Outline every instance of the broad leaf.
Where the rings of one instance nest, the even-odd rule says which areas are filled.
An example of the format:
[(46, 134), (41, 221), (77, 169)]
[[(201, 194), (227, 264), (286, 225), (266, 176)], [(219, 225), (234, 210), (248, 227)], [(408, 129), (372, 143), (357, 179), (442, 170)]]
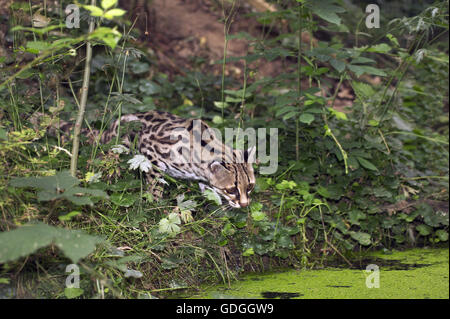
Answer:
[(30, 187), (38, 189), (37, 197), (39, 201), (49, 201), (59, 199), (66, 199), (77, 205), (93, 205), (93, 202), (90, 196), (97, 198), (108, 198), (107, 194), (101, 190), (78, 187), (79, 181), (78, 179), (70, 175), (69, 171), (62, 171), (53, 176), (37, 177), (25, 177), (15, 178), (11, 180), (10, 184), (15, 187)]
[(0, 263), (12, 261), (30, 254), (41, 248), (49, 245), (53, 243), (69, 258), (75, 263), (88, 255), (94, 250), (96, 245), (104, 241), (103, 239), (94, 236), (88, 235), (78, 230), (70, 230), (47, 225), (42, 223), (28, 224), (14, 230), (0, 233), (0, 243), (8, 243), (0, 245)]
[(352, 231), (354, 232), (350, 232), (351, 237), (355, 240), (359, 242), (361, 245), (366, 246), (370, 245), (371, 243), (371, 238), (370, 234), (362, 232), (356, 232)]
[(102, 0), (101, 3), (102, 8), (105, 10), (106, 10), (112, 7), (116, 4), (118, 0)]
[(122, 9), (116, 8), (117, 9), (113, 9), (109, 10), (102, 15), (105, 17), (105, 18), (110, 20), (114, 18), (115, 17), (121, 16), (125, 14), (126, 12), (126, 11)]
[(355, 73), (356, 76), (359, 77), (363, 74), (365, 73), (371, 75), (386, 76), (387, 74), (382, 70), (374, 67), (362, 65), (359, 65), (349, 64), (348, 67), (349, 70)]
[(89, 11), (91, 16), (95, 16), (97, 17), (102, 16), (103, 12), (102, 9), (95, 6), (89, 5), (85, 5), (82, 7)]
[(341, 13), (347, 11), (343, 8), (333, 4), (336, 1), (332, 0), (307, 0), (306, 5), (312, 12), (320, 17), (325, 20), (332, 23), (339, 25), (341, 24), (341, 20), (336, 13)]
[(309, 125), (310, 124), (313, 122), (315, 118), (313, 114), (308, 113), (304, 113), (300, 115), (299, 120), (301, 122)]
[(376, 171), (378, 170), (371, 162), (361, 157), (357, 157), (358, 160), (361, 165), (362, 166), (367, 169), (371, 170)]
[(339, 60), (332, 58), (330, 60), (331, 67), (332, 66), (340, 73), (341, 73), (345, 70), (346, 62), (344, 61)]
[(115, 193), (110, 196), (111, 202), (112, 202), (118, 206), (125, 207), (129, 207), (133, 205), (136, 200), (137, 199), (135, 195), (131, 194), (123, 193)]

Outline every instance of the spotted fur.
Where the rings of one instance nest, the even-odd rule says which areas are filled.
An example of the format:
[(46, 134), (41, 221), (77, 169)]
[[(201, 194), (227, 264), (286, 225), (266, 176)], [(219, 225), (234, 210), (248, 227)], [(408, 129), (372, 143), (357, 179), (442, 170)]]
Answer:
[[(121, 117), (120, 126), (127, 122), (138, 121), (142, 124), (139, 132), (129, 132), (122, 142), (129, 147), (133, 141), (137, 138), (137, 145), (140, 153), (148, 158), (154, 167), (145, 175), (150, 190), (157, 199), (162, 196), (163, 186), (160, 182), (163, 172), (175, 178), (195, 180), (200, 182), (201, 189), (205, 188), (204, 183), (226, 199), (231, 207), (237, 208), (249, 206), (250, 200), (250, 194), (255, 184), (253, 165), (246, 160), (253, 155), (254, 148), (247, 151), (235, 150), (222, 143), (213, 133), (205, 122), (198, 120), (182, 118), (166, 112), (156, 111), (150, 111), (145, 113), (129, 114)], [(82, 129), (84, 134), (98, 140), (103, 144), (109, 143), (112, 139), (116, 137), (120, 120), (116, 120), (111, 127), (100, 136), (99, 132)], [(60, 121), (58, 128), (66, 132), (72, 127), (66, 122)], [(203, 134), (207, 130), (209, 134)]]

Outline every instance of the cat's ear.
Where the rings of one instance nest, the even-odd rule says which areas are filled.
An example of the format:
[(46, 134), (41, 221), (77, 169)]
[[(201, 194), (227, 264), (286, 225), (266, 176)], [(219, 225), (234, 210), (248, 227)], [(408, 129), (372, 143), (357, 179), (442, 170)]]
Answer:
[(223, 174), (229, 172), (219, 161), (213, 161), (210, 166), (212, 174)]
[(229, 184), (229, 181), (232, 180), (232, 173), (225, 167), (224, 167), (222, 163), (217, 161), (213, 161), (210, 166), (211, 177), (210, 178), (210, 182), (213, 186), (217, 187), (222, 188)]
[(250, 163), (250, 164), (254, 163), (258, 165), (259, 164), (259, 160), (256, 159), (256, 146), (254, 145), (243, 152), (244, 160), (246, 163)]

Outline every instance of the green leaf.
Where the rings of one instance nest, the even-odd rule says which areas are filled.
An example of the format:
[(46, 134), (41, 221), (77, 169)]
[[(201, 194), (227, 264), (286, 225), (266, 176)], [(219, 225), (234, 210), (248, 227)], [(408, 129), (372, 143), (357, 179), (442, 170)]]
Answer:
[(149, 95), (157, 94), (161, 92), (161, 87), (157, 84), (153, 82), (146, 80), (144, 81), (142, 81), (139, 86), (139, 91), (144, 94)]
[(118, 206), (125, 207), (129, 207), (133, 205), (136, 200), (137, 199), (135, 195), (126, 193), (115, 193), (110, 196), (111, 203), (112, 202)]
[(298, 107), (292, 106), (282, 106), (284, 107), (279, 107), (275, 115), (277, 117), (282, 116), (280, 115), (285, 114), (291, 112), (298, 112)]
[(337, 51), (336, 49), (329, 47), (318, 47), (320, 48), (315, 48), (311, 50), (305, 52), (306, 55), (316, 57), (319, 61), (324, 62), (328, 62)]
[(37, 52), (38, 53), (47, 49), (51, 46), (51, 44), (47, 42), (41, 41), (28, 41), (26, 45), (28, 49), (31, 49)]
[(10, 29), (11, 32), (22, 31), (27, 31), (32, 32), (39, 35), (43, 35), (47, 33), (52, 30), (62, 28), (66, 27), (64, 26), (66, 25), (62, 23), (58, 25), (53, 25), (43, 28), (37, 28), (20, 26), (16, 26)]
[(447, 241), (448, 239), (448, 235), (447, 231), (440, 229), (436, 231), (435, 234), (439, 239), (441, 241)]
[(184, 200), (184, 194), (181, 194), (176, 197), (177, 201), (177, 205), (180, 209), (181, 210), (187, 210), (195, 208), (197, 205), (197, 203), (193, 200)]
[(222, 117), (218, 115), (215, 115), (212, 120), (213, 123), (216, 124), (222, 124), (224, 121)]
[(94, 250), (96, 245), (103, 242), (103, 239), (94, 236), (88, 235), (78, 230), (70, 230), (47, 225), (42, 223), (28, 224), (14, 230), (0, 233), (0, 242), (9, 244), (0, 246), (0, 263), (11, 261), (28, 255), (43, 247), (50, 245), (52, 243), (62, 250), (65, 255), (75, 263), (88, 255)]
[(39, 201), (49, 201), (62, 198), (70, 201), (77, 205), (93, 205), (93, 202), (89, 195), (97, 198), (108, 198), (107, 194), (104, 191), (96, 189), (91, 189), (78, 187), (79, 181), (78, 179), (70, 175), (69, 171), (62, 171), (53, 176), (37, 177), (29, 177), (13, 178), (10, 183), (13, 187), (32, 187), (38, 189), (37, 197)]
[(25, 70), (18, 75), (16, 76), (20, 79), (27, 79), (36, 74), (36, 72), (32, 69), (27, 69)]
[(70, 175), (69, 171), (62, 171), (53, 176), (39, 177), (27, 177), (13, 178), (10, 183), (13, 187), (32, 187), (41, 189), (46, 190), (54, 190), (59, 193), (74, 186), (79, 184), (78, 179)]
[(284, 120), (287, 120), (298, 115), (298, 111), (291, 111), (289, 112), (284, 115), (283, 115), (282, 119)]
[(309, 113), (302, 113), (299, 118), (299, 121), (303, 123), (308, 124), (308, 125), (312, 123), (315, 119), (314, 115)]
[(373, 190), (373, 192), (374, 196), (379, 197), (384, 197), (391, 198), (393, 196), (392, 193), (387, 190), (383, 187), (375, 187)]
[(83, 214), (79, 211), (73, 211), (67, 214), (58, 216), (58, 219), (61, 221), (70, 221), (73, 217)]
[(115, 29), (116, 28), (112, 29), (108, 27), (99, 27), (96, 29), (90, 34), (89, 39), (97, 39), (104, 42), (107, 45), (113, 49), (114, 49), (117, 44), (121, 38), (122, 34)]
[(290, 181), (284, 180), (282, 182), (277, 184), (275, 187), (279, 190), (286, 190), (290, 189), (290, 190), (294, 189), (297, 185), (294, 181)]
[(49, 245), (57, 235), (57, 231), (52, 227), (45, 224), (40, 223), (35, 225), (26, 225), (14, 230), (0, 233), (0, 243), (8, 243), (8, 245), (0, 245), (0, 263), (14, 260), (29, 255), (38, 249)]
[(168, 217), (169, 218), (164, 218), (160, 220), (159, 225), (159, 232), (162, 233), (168, 233), (170, 236), (174, 236), (180, 232), (180, 227), (177, 225), (181, 224), (181, 220), (178, 214), (176, 213), (170, 213)]
[(250, 206), (250, 211), (253, 212), (261, 211), (263, 207), (263, 205), (261, 203), (257, 202), (252, 202)]
[(371, 238), (370, 234), (362, 232), (354, 232), (353, 230), (350, 234), (352, 238), (360, 243), (361, 245), (366, 246), (370, 245), (371, 243)]
[(345, 70), (346, 62), (344, 61), (339, 60), (332, 58), (331, 58), (329, 62), (339, 73), (341, 73)]
[(181, 262), (177, 257), (171, 256), (169, 257), (164, 257), (161, 259), (162, 261), (161, 265), (163, 269), (164, 269), (168, 270), (178, 268)]
[(376, 61), (372, 59), (360, 56), (359, 56), (352, 59), (351, 64), (361, 64), (372, 63), (376, 63)]
[(321, 196), (326, 198), (330, 198), (330, 195), (328, 189), (322, 186), (318, 186), (317, 189), (317, 193), (321, 195)]
[(430, 226), (423, 224), (416, 226), (416, 230), (418, 231), (420, 235), (424, 236), (428, 236), (432, 232), (432, 228)]
[(394, 46), (399, 47), (400, 45), (396, 37), (394, 36), (390, 33), (389, 33), (387, 34), (386, 35), (386, 36)]
[(117, 8), (109, 10), (102, 15), (107, 19), (111, 20), (115, 17), (121, 16), (125, 14), (126, 12), (125, 10)]
[(242, 102), (242, 98), (236, 98), (228, 96), (226, 96), (225, 101), (231, 103), (237, 103)]
[(221, 232), (223, 236), (227, 237), (228, 236), (232, 236), (236, 231), (233, 226), (232, 223), (228, 222), (223, 228)]
[(372, 46), (365, 51), (368, 52), (372, 52), (383, 53), (387, 53), (392, 49), (388, 44), (384, 43), (380, 43)]
[(349, 220), (352, 225), (360, 225), (359, 220), (363, 220), (366, 219), (366, 214), (361, 211), (357, 209), (353, 209), (348, 213), (349, 217)]
[(341, 13), (346, 11), (344, 8), (334, 5), (335, 0), (306, 0), (306, 6), (310, 8), (312, 12), (320, 17), (325, 20), (332, 23), (339, 25), (341, 24), (341, 20), (336, 13)]
[(149, 71), (150, 69), (150, 68), (149, 64), (144, 62), (136, 61), (137, 62), (130, 63), (130, 70), (135, 74), (143, 74)]
[(225, 93), (240, 99), (241, 101), (242, 97), (247, 98), (251, 97), (252, 93), (247, 90), (244, 97), (244, 90), (242, 89), (238, 90), (224, 90)]
[(100, 8), (95, 6), (89, 5), (83, 5), (83, 8), (89, 11), (90, 11), (90, 15), (93, 16), (99, 17), (103, 15), (103, 10)]
[(217, 193), (210, 189), (206, 189), (203, 193), (203, 197), (204, 196), (209, 200), (213, 202), (217, 205), (221, 205), (222, 203), (220, 196)]
[(368, 74), (382, 76), (386, 76), (387, 74), (382, 70), (374, 67), (362, 65), (359, 65), (349, 64), (348, 67), (349, 70), (355, 73), (356, 76), (359, 77), (363, 74), (365, 73)]
[(361, 165), (362, 166), (367, 169), (375, 171), (378, 171), (377, 167), (376, 167), (369, 161), (361, 157), (356, 157)]
[(8, 139), (8, 135), (6, 130), (0, 127), (0, 140), (6, 140)]
[(336, 118), (340, 120), (344, 120), (347, 121), (348, 119), (346, 113), (339, 111), (336, 110), (330, 107), (326, 108), (329, 110), (331, 114), (333, 114)]
[(355, 170), (359, 168), (360, 167), (359, 163), (355, 157), (351, 156), (349, 156), (347, 160), (349, 167), (353, 170)]
[(80, 288), (65, 288), (64, 293), (66, 297), (66, 298), (71, 299), (77, 298), (83, 294), (84, 290)]
[(267, 217), (265, 213), (260, 211), (253, 211), (255, 212), (251, 212), (251, 217), (252, 217), (254, 221), (261, 221), (267, 219)]
[(372, 97), (375, 93), (375, 92), (371, 86), (367, 84), (362, 82), (352, 81), (352, 87), (355, 92), (360, 99), (368, 98)]
[(249, 256), (254, 255), (254, 250), (253, 248), (249, 248), (245, 250), (242, 255), (246, 257)]
[(278, 246), (284, 248), (293, 248), (293, 244), (291, 239), (289, 235), (282, 234), (284, 235), (278, 235), (276, 241)]
[(116, 4), (118, 0), (102, 0), (101, 3), (102, 8), (105, 10), (106, 10), (112, 7)]
[(214, 105), (218, 108), (223, 109), (229, 106), (229, 104), (225, 102), (215, 101), (214, 100)]
[(440, 211), (435, 212), (431, 206), (426, 203), (422, 203), (417, 206), (417, 208), (423, 218), (424, 222), (428, 225), (432, 227), (437, 227), (441, 224), (448, 226), (449, 224), (449, 215), (445, 214)]

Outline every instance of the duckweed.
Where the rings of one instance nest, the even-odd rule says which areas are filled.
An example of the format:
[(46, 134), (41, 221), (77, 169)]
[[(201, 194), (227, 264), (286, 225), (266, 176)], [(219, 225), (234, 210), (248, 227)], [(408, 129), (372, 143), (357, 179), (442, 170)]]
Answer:
[[(315, 270), (289, 270), (280, 272), (259, 274), (250, 274), (243, 276), (242, 280), (232, 283), (230, 289), (225, 285), (208, 288), (189, 298), (268, 298), (301, 299), (399, 299), (422, 299), (431, 298), (436, 299), (449, 298), (449, 249), (413, 249), (405, 251), (398, 251), (388, 254), (381, 252), (375, 252), (354, 263), (358, 269), (346, 268), (330, 268)], [(379, 270), (379, 286), (376, 288), (375, 272), (366, 272), (367, 265), (376, 265)]]

